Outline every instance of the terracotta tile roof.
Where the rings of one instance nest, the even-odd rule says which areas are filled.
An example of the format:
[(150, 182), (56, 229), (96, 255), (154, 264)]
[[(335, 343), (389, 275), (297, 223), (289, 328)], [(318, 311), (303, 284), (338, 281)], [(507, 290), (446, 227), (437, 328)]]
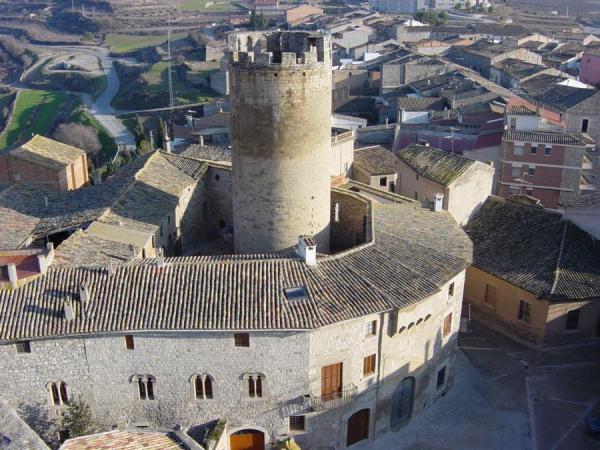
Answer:
[(420, 175), (444, 186), (448, 186), (468, 170), (476, 161), (469, 159), (441, 150), (430, 147), (419, 145), (412, 145), (397, 153), (399, 158), (412, 168)]
[[(373, 202), (371, 208), (373, 220), (372, 240), (358, 247), (333, 255), (320, 257), (317, 267), (311, 267), (295, 256), (267, 255), (242, 255), (188, 258), (167, 258), (165, 267), (160, 268), (151, 261), (132, 262), (116, 267), (111, 275), (105, 267), (50, 267), (47, 274), (19, 289), (0, 292), (0, 339), (8, 340), (101, 332), (119, 332), (141, 330), (244, 330), (267, 329), (311, 329), (381, 311), (409, 306), (440, 291), (443, 285), (467, 267), (471, 258), (472, 246), (464, 232), (447, 212), (433, 212), (413, 202), (382, 204)], [(285, 299), (283, 288), (304, 285), (309, 294), (308, 301), (292, 304)], [(76, 292), (82, 284), (89, 286), (91, 296), (83, 311)], [(64, 319), (62, 308), (65, 299), (72, 300), (76, 316), (71, 322)], [(348, 195), (350, 200), (359, 194), (338, 190), (339, 195)]]
[(359, 166), (371, 175), (380, 175), (397, 173), (399, 160), (397, 156), (390, 151), (380, 146), (370, 146), (361, 148), (355, 149), (354, 154), (354, 159), (353, 163)]
[(232, 162), (232, 154), (231, 149), (223, 147), (213, 146), (202, 146), (195, 144), (191, 145), (180, 154), (184, 156), (201, 160), (217, 161), (221, 161)]
[(114, 431), (69, 439), (60, 448), (60, 450), (185, 450), (185, 447), (174, 439), (169, 433), (142, 431)]
[(578, 146), (582, 146), (594, 144), (594, 140), (585, 134), (573, 133), (538, 132), (535, 131), (505, 131), (502, 139), (511, 141), (534, 142)]
[(53, 169), (61, 169), (86, 153), (84, 151), (77, 148), (36, 134), (32, 139), (18, 148), (10, 152), (11, 156), (18, 158)]
[(474, 266), (549, 301), (600, 298), (600, 242), (569, 221), (563, 219), (562, 215), (539, 207), (527, 206), (496, 197), (490, 197), (482, 206), (478, 212), (465, 228), (474, 245)]
[(508, 115), (531, 116), (536, 116), (538, 115), (536, 111), (527, 107), (528, 106), (520, 105), (508, 105), (506, 111)]

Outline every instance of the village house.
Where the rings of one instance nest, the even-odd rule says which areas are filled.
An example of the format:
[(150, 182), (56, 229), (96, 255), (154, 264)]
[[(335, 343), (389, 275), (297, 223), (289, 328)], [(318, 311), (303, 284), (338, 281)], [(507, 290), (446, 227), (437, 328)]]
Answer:
[(469, 159), (441, 150), (426, 146), (412, 145), (407, 148), (396, 153), (399, 159), (396, 192), (407, 197), (433, 204), (440, 202), (443, 209), (448, 211), (460, 224), (466, 224), (479, 207), (492, 192), (494, 170), (493, 166)]
[(468, 268), (465, 289), (465, 304), (470, 305), (474, 316), (493, 327), (510, 335), (538, 345), (554, 345), (563, 343), (586, 342), (600, 337), (600, 242), (558, 213), (547, 210), (534, 203), (495, 197), (490, 197), (465, 228), (474, 245), (474, 264)]

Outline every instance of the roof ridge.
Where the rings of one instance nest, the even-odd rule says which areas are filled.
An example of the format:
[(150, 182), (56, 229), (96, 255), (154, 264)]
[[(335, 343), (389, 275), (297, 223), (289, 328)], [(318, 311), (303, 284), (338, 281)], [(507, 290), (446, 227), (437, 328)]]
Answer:
[(564, 249), (567, 228), (568, 226), (568, 222), (564, 220), (563, 228), (563, 232), (561, 238), (561, 242), (557, 259), (556, 267), (553, 274), (553, 282), (552, 287), (550, 291), (550, 296), (554, 295), (555, 290), (558, 284), (558, 281), (561, 273), (560, 270)]

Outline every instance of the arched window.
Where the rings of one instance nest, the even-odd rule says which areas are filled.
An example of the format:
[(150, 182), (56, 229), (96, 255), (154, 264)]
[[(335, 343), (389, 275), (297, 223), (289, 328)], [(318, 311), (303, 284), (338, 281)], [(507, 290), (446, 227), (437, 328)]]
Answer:
[(47, 386), (50, 396), (49, 400), (51, 405), (59, 406), (68, 404), (68, 396), (66, 383), (62, 381), (52, 381), (47, 384)]
[(244, 388), (245, 394), (250, 398), (262, 398), (266, 396), (266, 378), (264, 374), (260, 373), (247, 373), (243, 375)]
[(211, 375), (207, 374), (195, 374), (191, 377), (190, 381), (193, 385), (193, 391), (195, 399), (212, 399), (214, 396), (213, 383), (214, 385), (214, 379)]
[(155, 388), (156, 378), (152, 375), (134, 375), (131, 380), (135, 387), (135, 391), (136, 395), (139, 400), (155, 400)]

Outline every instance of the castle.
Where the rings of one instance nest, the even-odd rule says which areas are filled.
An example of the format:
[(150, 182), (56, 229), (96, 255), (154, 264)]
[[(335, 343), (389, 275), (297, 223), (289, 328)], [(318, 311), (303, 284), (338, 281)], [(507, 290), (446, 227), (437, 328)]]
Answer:
[[(465, 272), (471, 260), (472, 243), (450, 215), (401, 196), (349, 181), (332, 188), (329, 175), (331, 135), (331, 68), (329, 36), (319, 32), (232, 33), (229, 38), (232, 117), (233, 166), (160, 152), (148, 157), (159, 173), (182, 171), (188, 179), (185, 204), (174, 202), (183, 213), (167, 220), (185, 243), (233, 233), (234, 253), (181, 257), (137, 257), (121, 264), (105, 263), (49, 264), (45, 271), (0, 292), (0, 392), (13, 407), (38, 407), (53, 414), (61, 412), (72, 398), (84, 398), (103, 427), (162, 426), (196, 427), (220, 419), (225, 427), (211, 449), (264, 448), (291, 434), (302, 448), (345, 448), (399, 427), (451, 388)], [(169, 246), (161, 226), (151, 230), (153, 247)], [(124, 224), (114, 211), (99, 219), (116, 227)], [(0, 256), (0, 263), (15, 272), (9, 256)]]

